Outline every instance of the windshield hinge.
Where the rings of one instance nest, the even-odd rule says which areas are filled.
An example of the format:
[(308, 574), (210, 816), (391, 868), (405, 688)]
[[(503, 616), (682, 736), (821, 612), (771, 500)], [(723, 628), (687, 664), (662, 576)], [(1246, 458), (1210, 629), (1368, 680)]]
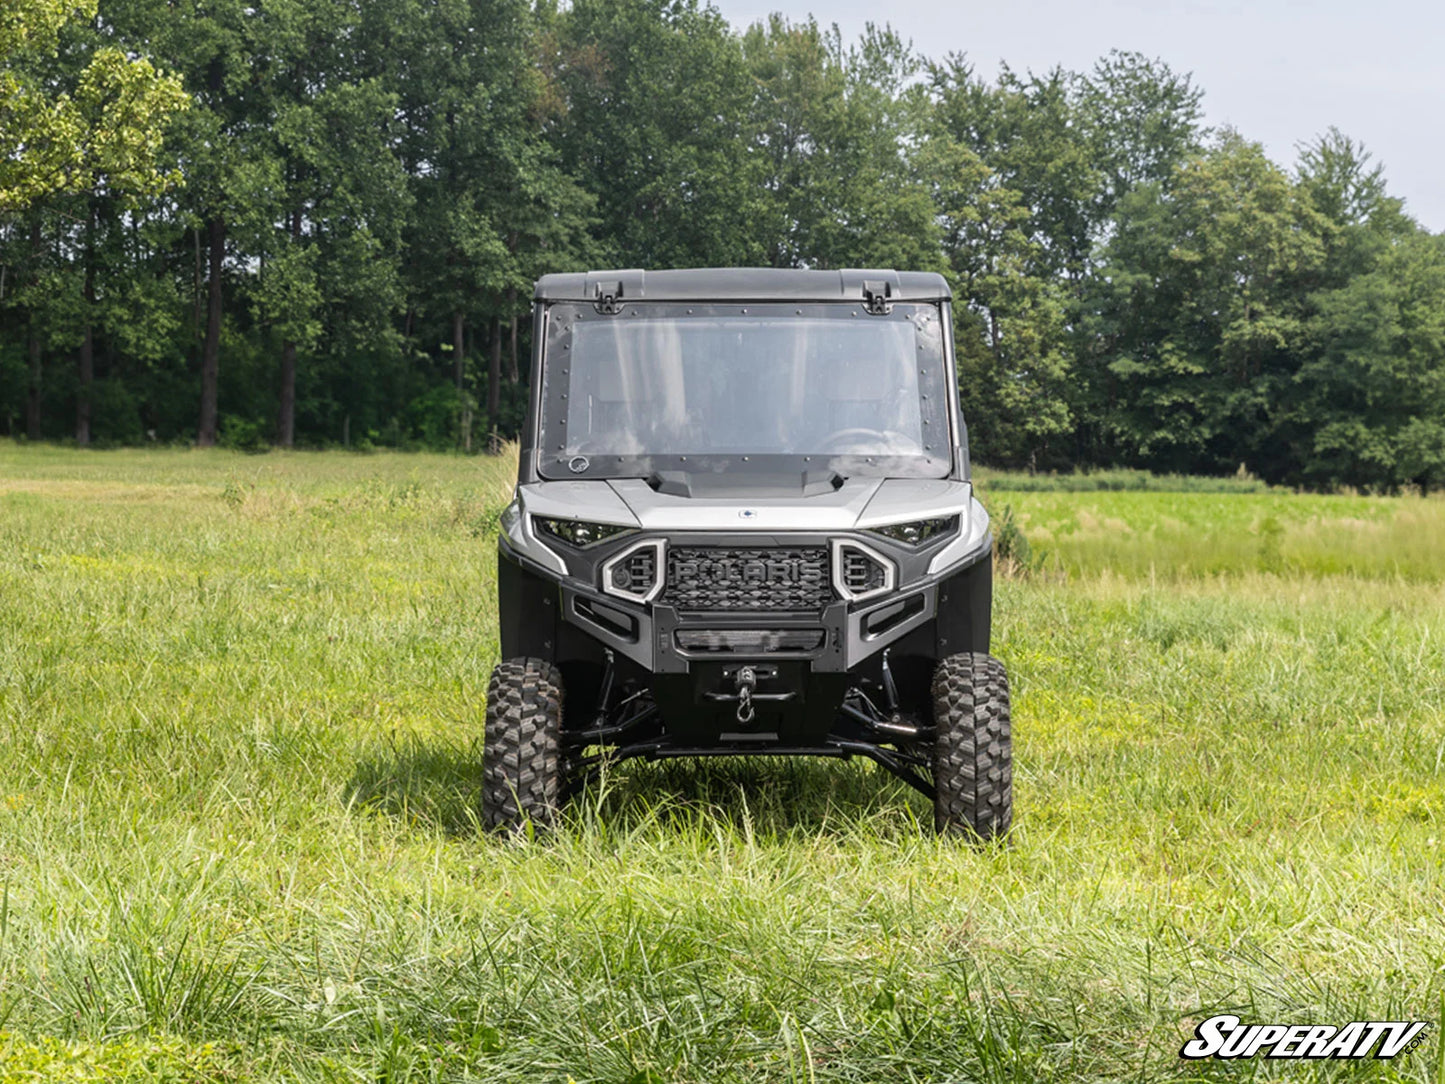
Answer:
[(614, 315), (621, 311), (621, 301), (623, 293), (622, 283), (618, 280), (597, 282), (596, 289), (596, 300), (593, 307), (600, 313), (608, 315)]
[(890, 284), (882, 280), (868, 280), (863, 282), (863, 291), (865, 310), (871, 315), (887, 315), (891, 310), (890, 299), (891, 291)]

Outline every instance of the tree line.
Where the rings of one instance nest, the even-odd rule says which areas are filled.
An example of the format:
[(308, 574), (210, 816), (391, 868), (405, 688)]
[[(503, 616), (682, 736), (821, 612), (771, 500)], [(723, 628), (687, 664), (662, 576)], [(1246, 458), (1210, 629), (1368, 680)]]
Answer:
[(1333, 130), (1303, 144), (1296, 161), (1281, 166), (1240, 133), (1203, 126), (1202, 89), (1160, 60), (1116, 51), (1085, 72), (978, 74), (960, 53), (932, 59), (876, 26), (849, 42), (835, 29), (773, 18), (740, 31), (692, 0), (367, 0), (101, 0), (51, 32), (0, 38), (7, 104), (0, 105), (0, 432), (37, 440), (481, 448), (520, 429), (530, 355), (530, 285), (541, 272), (608, 266), (875, 266), (941, 270), (954, 285), (960, 387), (977, 460), (1038, 469), (1120, 465), (1199, 474), (1246, 470), (1287, 484), (1432, 487), (1445, 483), (1445, 241), (1410, 219), (1361, 145)]

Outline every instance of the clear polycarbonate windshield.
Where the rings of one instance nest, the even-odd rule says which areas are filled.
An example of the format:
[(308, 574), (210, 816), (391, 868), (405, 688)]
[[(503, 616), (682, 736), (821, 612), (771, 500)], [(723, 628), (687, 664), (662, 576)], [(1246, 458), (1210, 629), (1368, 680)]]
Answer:
[(703, 470), (758, 469), (788, 465), (847, 467), (846, 473), (937, 473), (950, 460), (947, 416), (943, 394), (943, 342), (938, 310), (929, 305), (897, 306), (888, 316), (871, 316), (850, 305), (691, 307), (637, 305), (615, 315), (600, 315), (589, 305), (554, 314), (549, 334), (543, 426), (545, 461), (566, 465), (566, 473), (640, 473), (665, 467)]

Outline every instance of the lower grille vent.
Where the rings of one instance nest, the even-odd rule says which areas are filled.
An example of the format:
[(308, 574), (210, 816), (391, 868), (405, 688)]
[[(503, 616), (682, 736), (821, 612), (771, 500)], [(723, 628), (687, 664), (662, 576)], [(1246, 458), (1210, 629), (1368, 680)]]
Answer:
[(611, 568), (611, 583), (613, 587), (633, 593), (644, 593), (652, 587), (656, 579), (656, 553), (654, 549), (649, 548), (636, 551)]
[(845, 585), (849, 590), (859, 595), (880, 589), (885, 585), (885, 568), (875, 560), (862, 552), (849, 548), (843, 551), (843, 561), (842, 578)]
[(688, 652), (763, 654), (785, 652), (811, 651), (823, 646), (824, 632), (820, 629), (761, 630), (746, 629), (706, 630), (678, 629), (675, 634), (678, 647)]
[(850, 601), (858, 601), (890, 592), (896, 588), (896, 565), (869, 547), (850, 539), (840, 539), (833, 542), (834, 580), (839, 594)]

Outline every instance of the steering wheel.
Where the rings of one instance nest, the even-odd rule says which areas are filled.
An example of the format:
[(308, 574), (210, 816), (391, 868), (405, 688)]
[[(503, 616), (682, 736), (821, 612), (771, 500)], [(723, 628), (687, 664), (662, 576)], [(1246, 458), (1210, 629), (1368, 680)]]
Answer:
[(892, 444), (895, 440), (907, 444), (911, 442), (904, 434), (891, 430), (880, 430), (864, 427), (851, 427), (834, 432), (824, 441), (822, 446), (818, 451), (823, 454), (856, 454), (861, 455), (894, 454), (890, 452), (864, 451), (848, 451), (835, 447), (840, 444), (859, 438), (875, 441), (884, 445)]

